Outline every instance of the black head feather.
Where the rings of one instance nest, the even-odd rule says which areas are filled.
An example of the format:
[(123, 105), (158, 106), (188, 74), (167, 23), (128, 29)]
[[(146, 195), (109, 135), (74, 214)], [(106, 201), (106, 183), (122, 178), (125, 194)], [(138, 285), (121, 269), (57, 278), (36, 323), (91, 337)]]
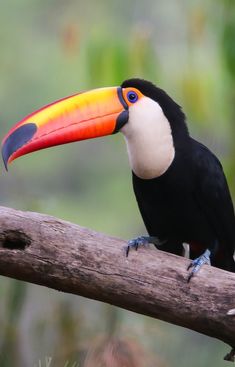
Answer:
[(124, 81), (121, 86), (123, 88), (132, 87), (138, 89), (141, 93), (150, 98), (154, 100), (160, 105), (162, 109), (164, 114), (168, 120), (171, 126), (172, 130), (173, 137), (177, 140), (181, 137), (188, 136), (188, 131), (187, 126), (185, 122), (185, 115), (179, 105), (163, 90), (159, 88), (152, 83), (142, 79), (135, 78), (129, 79)]

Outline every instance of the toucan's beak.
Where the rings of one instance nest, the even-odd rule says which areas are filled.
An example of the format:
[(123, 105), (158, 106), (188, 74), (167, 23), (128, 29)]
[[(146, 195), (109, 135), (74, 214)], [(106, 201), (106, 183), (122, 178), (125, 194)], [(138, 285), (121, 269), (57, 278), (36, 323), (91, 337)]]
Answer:
[(29, 115), (13, 127), (5, 137), (2, 144), (2, 153), (3, 159), (6, 169), (8, 164), (16, 158), (31, 152), (49, 147), (76, 141), (99, 137), (115, 133), (128, 121), (128, 106), (122, 94), (122, 88), (118, 87), (105, 88), (97, 89), (68, 97), (46, 106), (39, 110)]

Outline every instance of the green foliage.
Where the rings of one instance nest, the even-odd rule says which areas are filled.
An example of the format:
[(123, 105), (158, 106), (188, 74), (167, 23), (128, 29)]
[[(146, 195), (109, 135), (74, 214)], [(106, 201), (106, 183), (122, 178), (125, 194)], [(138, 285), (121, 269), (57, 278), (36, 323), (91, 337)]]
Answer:
[(224, 20), (222, 36), (221, 44), (223, 57), (226, 63), (226, 66), (229, 72), (231, 77), (235, 80), (235, 5), (234, 1), (229, 0), (231, 1), (225, 1), (224, 4), (224, 14), (225, 12)]

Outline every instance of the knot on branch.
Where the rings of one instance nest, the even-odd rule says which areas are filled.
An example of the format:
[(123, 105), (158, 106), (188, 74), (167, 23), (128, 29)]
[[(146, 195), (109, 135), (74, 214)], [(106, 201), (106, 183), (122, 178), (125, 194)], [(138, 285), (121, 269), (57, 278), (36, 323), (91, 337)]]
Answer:
[(1, 233), (0, 234), (0, 247), (13, 250), (15, 249), (18, 250), (24, 250), (31, 244), (31, 240), (30, 237), (20, 230), (6, 230)]

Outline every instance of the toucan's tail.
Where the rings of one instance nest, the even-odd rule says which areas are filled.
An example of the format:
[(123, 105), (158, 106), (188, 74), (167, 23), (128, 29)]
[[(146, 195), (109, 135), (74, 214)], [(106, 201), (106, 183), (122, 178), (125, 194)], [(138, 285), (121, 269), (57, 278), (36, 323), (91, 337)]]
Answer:
[(235, 262), (233, 253), (231, 251), (230, 253), (226, 252), (225, 254), (224, 252), (222, 257), (221, 254), (217, 258), (217, 256), (211, 261), (211, 265), (222, 269), (225, 270), (235, 273)]
[(231, 269), (228, 271), (234, 272), (235, 274), (235, 261), (233, 256), (232, 255), (231, 265)]

